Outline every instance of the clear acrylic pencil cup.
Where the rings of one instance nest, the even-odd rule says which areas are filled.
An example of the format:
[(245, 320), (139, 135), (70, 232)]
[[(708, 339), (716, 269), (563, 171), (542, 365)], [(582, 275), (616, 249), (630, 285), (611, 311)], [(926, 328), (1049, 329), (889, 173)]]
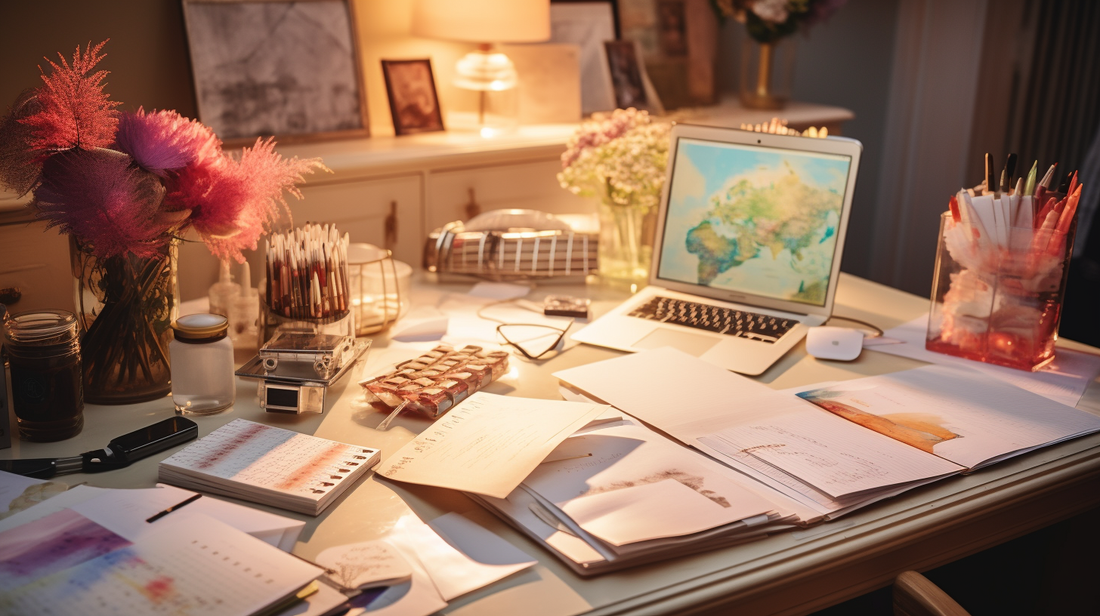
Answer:
[(998, 231), (986, 232), (984, 227), (955, 220), (949, 212), (942, 214), (932, 293), (926, 347), (933, 351), (1033, 372), (1053, 360), (1076, 224), (1071, 225), (1068, 232), (1030, 227), (1008, 227), (998, 236)]

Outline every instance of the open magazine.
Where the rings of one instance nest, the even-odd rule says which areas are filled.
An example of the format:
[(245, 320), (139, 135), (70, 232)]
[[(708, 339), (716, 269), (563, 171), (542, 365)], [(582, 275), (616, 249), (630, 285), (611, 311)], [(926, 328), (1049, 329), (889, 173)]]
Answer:
[(969, 370), (931, 366), (791, 393), (777, 391), (667, 347), (555, 373), (561, 380), (652, 425), (756, 479), (790, 498), (803, 523), (836, 516), (942, 477), (974, 469), (1057, 442), (1100, 431), (1100, 418)]

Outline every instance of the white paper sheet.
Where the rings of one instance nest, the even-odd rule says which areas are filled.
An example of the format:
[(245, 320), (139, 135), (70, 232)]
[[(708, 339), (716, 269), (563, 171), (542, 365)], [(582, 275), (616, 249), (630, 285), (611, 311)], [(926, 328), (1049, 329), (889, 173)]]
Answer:
[(321, 552), (314, 561), (319, 565), (335, 572), (327, 574), (333, 581), (345, 589), (369, 588), (379, 586), (388, 586), (411, 580), (412, 568), (396, 548), (384, 540), (374, 540), (329, 548)]
[(871, 430), (876, 430), (968, 468), (975, 468), (990, 460), (1100, 430), (1100, 417), (1062, 404), (975, 372), (940, 366), (926, 366), (918, 369), (842, 382), (823, 389), (807, 391), (800, 395)]
[(66, 484), (27, 477), (4, 471), (0, 471), (0, 519), (8, 516), (4, 515), (11, 510), (20, 511), (35, 503), (65, 491), (67, 487)]
[(468, 293), (470, 296), (498, 300), (507, 300), (525, 297), (531, 290), (531, 286), (506, 283), (482, 281), (475, 284)]
[(724, 507), (673, 478), (659, 481), (581, 497), (565, 503), (562, 510), (586, 531), (615, 546), (699, 532), (729, 523)]
[(750, 379), (733, 373), (678, 350), (666, 347), (626, 355), (556, 372), (553, 376), (661, 430), (690, 445), (696, 436), (709, 433), (720, 426), (754, 416), (771, 414), (777, 407), (801, 404), (792, 396), (786, 396)]
[(507, 397), (478, 392), (438, 420), (382, 463), (377, 471), (378, 475), (397, 481), (448, 488), (502, 498), (517, 487), (530, 472), (563, 440), (606, 410), (607, 406), (559, 401)]
[(873, 350), (936, 364), (969, 368), (1066, 405), (1076, 406), (1088, 385), (1100, 374), (1100, 356), (1059, 348), (1054, 361), (1039, 371), (1032, 373), (929, 351), (925, 348), (928, 315), (926, 315), (884, 332), (887, 337), (902, 340), (903, 344), (875, 346)]
[(407, 544), (413, 547), (440, 594), (445, 600), (449, 601), (533, 566), (537, 562), (522, 551), (479, 525), (456, 513), (448, 513), (421, 527), (410, 528), (406, 538)]
[[(776, 510), (776, 505), (765, 498), (737, 473), (636, 424), (610, 427), (566, 440), (553, 453), (562, 461), (543, 464), (524, 481), (524, 485), (567, 513), (574, 507), (583, 514), (585, 521), (570, 517), (583, 528), (590, 521), (603, 530), (618, 523), (624, 527), (609, 544), (619, 545), (661, 537), (684, 536), (705, 529), (732, 523)], [(698, 512), (697, 516), (669, 516), (666, 506), (674, 506), (664, 500), (647, 500), (650, 490), (634, 491), (636, 487), (667, 481), (674, 481), (715, 504), (717, 508)], [(572, 504), (574, 500), (615, 493), (624, 492), (593, 500), (589, 503)], [(620, 505), (625, 509), (620, 512), (600, 507)]]
[[(144, 521), (155, 514), (188, 498), (193, 492), (171, 486), (141, 489), (106, 489), (87, 486), (76, 486), (66, 492), (0, 522), (0, 532), (41, 518), (64, 509), (70, 508), (132, 540), (153, 529), (159, 523), (149, 524)], [(206, 496), (195, 501), (162, 519), (192, 513), (205, 514), (287, 552), (293, 548), (305, 522)]]
[[(30, 581), (0, 594), (0, 613), (47, 613), (113, 616), (120, 613), (227, 616), (252, 613), (301, 588), (320, 574), (320, 570), (209, 517), (198, 515), (168, 521), (134, 543), (121, 542), (119, 537), (73, 511), (66, 510), (30, 524), (43, 533), (35, 539), (34, 561), (20, 560), (24, 573), (31, 567)], [(96, 540), (110, 544), (99, 556), (69, 564), (40, 559), (67, 553), (73, 536), (90, 538), (89, 528), (97, 528)], [(8, 556), (18, 559), (18, 552), (8, 551)], [(54, 549), (43, 549), (43, 543), (54, 545)], [(5, 534), (22, 531), (16, 528)]]
[(723, 449), (735, 459), (745, 456), (754, 458), (816, 488), (835, 499), (859, 493), (943, 476), (962, 471), (962, 467), (869, 430), (815, 409), (808, 409), (801, 413), (792, 413), (722, 429), (702, 439), (718, 449), (717, 440), (729, 446)]
[(425, 616), (436, 613), (447, 606), (447, 602), (442, 599), (427, 572), (417, 558), (414, 550), (391, 535), (389, 540), (401, 553), (412, 569), (412, 578), (407, 582), (389, 587), (364, 608), (353, 608), (344, 616), (358, 616), (362, 615), (379, 616)]

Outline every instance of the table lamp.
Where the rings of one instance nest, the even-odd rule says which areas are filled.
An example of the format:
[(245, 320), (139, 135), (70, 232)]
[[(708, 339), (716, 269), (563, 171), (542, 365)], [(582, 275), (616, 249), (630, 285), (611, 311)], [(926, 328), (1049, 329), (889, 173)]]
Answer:
[(516, 122), (517, 114), (514, 90), (518, 81), (515, 66), (505, 54), (493, 48), (494, 43), (545, 42), (550, 36), (549, 0), (414, 0), (412, 19), (412, 34), (424, 37), (478, 43), (478, 48), (460, 59), (456, 66), (455, 86), (478, 92), (478, 126), (484, 136), (492, 135), (498, 123), (505, 125)]

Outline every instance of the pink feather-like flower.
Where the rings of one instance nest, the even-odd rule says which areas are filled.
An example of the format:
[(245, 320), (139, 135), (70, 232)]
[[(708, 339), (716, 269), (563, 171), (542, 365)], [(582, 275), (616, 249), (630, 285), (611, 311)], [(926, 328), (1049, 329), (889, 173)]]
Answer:
[(186, 118), (175, 111), (155, 111), (147, 113), (141, 108), (136, 112), (125, 112), (120, 115), (116, 139), (118, 149), (130, 155), (140, 167), (163, 177), (170, 171), (176, 171), (207, 157), (220, 156), (220, 142), (210, 129), (197, 121)]
[(39, 217), (48, 221), (48, 226), (58, 226), (63, 232), (74, 234), (92, 245), (96, 256), (103, 259), (129, 252), (142, 257), (152, 256), (169, 238), (168, 229), (157, 214), (165, 193), (163, 185), (155, 175), (132, 166), (130, 157), (119, 151), (98, 148), (92, 150), (74, 149), (51, 156), (43, 165), (41, 183), (36, 190), (34, 203)]
[(111, 101), (103, 89), (102, 79), (109, 73), (103, 70), (88, 74), (104, 56), (100, 52), (107, 40), (92, 47), (89, 43), (83, 55), (77, 45), (71, 64), (59, 53), (61, 65), (48, 61), (52, 69), (49, 75), (42, 71), (41, 79), (45, 83), (35, 91), (40, 111), (20, 121), (33, 128), (29, 145), (43, 157), (53, 152), (78, 147), (86, 149), (109, 146), (114, 140), (117, 122), (115, 109), (120, 103)]
[(279, 216), (280, 210), (289, 211), (282, 192), (287, 191), (299, 198), (303, 196), (294, 184), (304, 181), (303, 175), (317, 169), (328, 170), (319, 159), (285, 159), (274, 151), (274, 141), (258, 139), (254, 147), (243, 149), (238, 160), (222, 155), (216, 159), (208, 158), (179, 172), (166, 199), (170, 208), (191, 209), (190, 223), (200, 235), (212, 253), (219, 258), (244, 262), (243, 249), (256, 249), (258, 239)]

